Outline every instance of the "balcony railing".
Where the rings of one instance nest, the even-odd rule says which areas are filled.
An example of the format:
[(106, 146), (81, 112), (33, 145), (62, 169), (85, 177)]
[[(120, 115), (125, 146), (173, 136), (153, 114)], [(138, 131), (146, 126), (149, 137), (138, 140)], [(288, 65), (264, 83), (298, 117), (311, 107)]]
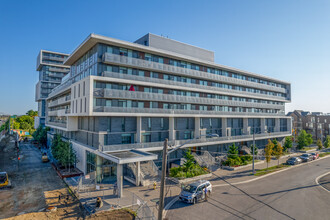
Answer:
[(49, 71), (54, 72), (68, 73), (69, 71), (69, 69), (64, 69), (52, 67), (51, 68), (50, 66)]
[(43, 61), (45, 59), (49, 60), (62, 61), (62, 62), (66, 59), (61, 57), (57, 57), (44, 55), (42, 57)]
[(271, 113), (239, 112), (235, 112), (213, 111), (192, 110), (172, 109), (165, 109), (143, 108), (130, 108), (114, 107), (102, 106), (98, 106), (93, 108), (94, 112), (111, 112), (122, 113), (143, 114), (163, 114), (168, 115), (183, 114), (187, 115), (191, 114), (192, 115), (215, 115), (220, 117), (227, 116), (249, 116), (253, 117), (264, 116), (285, 116), (284, 112), (276, 113)]
[(224, 100), (211, 98), (204, 98), (187, 96), (183, 96), (166, 94), (150, 93), (134, 91), (110, 90), (112, 89), (94, 89), (94, 96), (97, 97), (113, 98), (122, 99), (140, 100), (169, 102), (180, 103), (202, 104), (207, 105), (233, 106), (234, 107), (238, 106), (241, 107), (261, 108), (278, 109), (284, 111), (284, 105), (265, 104), (261, 103), (245, 102), (228, 100)]
[[(188, 147), (191, 145), (197, 146), (204, 145), (212, 145), (226, 143), (229, 141), (232, 142), (248, 141), (252, 140), (253, 136), (251, 135), (242, 135), (240, 136), (223, 137), (211, 138), (207, 138), (197, 139), (191, 140), (187, 146)], [(127, 144), (113, 145), (109, 145), (103, 146), (103, 151), (113, 151), (124, 150), (133, 149), (148, 148), (152, 148), (163, 147), (164, 142), (153, 142), (149, 143), (141, 143)], [(262, 139), (280, 137), (291, 135), (291, 131), (288, 131), (284, 132), (278, 132), (270, 133), (256, 134), (255, 137), (257, 139)], [(190, 140), (176, 140), (174, 141), (169, 141), (168, 145), (173, 147), (181, 145), (185, 143)]]
[(156, 70), (164, 71), (170, 73), (178, 73), (184, 76), (202, 78), (208, 80), (217, 81), (222, 83), (225, 82), (232, 84), (251, 87), (255, 88), (262, 89), (284, 93), (286, 93), (286, 90), (284, 88), (267, 85), (249, 81), (228, 77), (201, 71), (184, 68), (150, 61), (118, 55), (109, 53), (105, 53), (103, 56), (103, 63), (111, 63), (122, 64), (134, 67), (138, 67)]
[(193, 88), (195, 88), (201, 90), (207, 90), (211, 92), (214, 91), (218, 92), (221, 94), (229, 95), (233, 95), (241, 97), (255, 98), (259, 99), (264, 98), (262, 99), (281, 101), (281, 102), (286, 101), (284, 97), (275, 96), (271, 96), (263, 94), (255, 93), (244, 92), (236, 90), (221, 88), (217, 87), (205, 86), (197, 84), (194, 84), (182, 82), (178, 82), (169, 80), (165, 80), (156, 78), (143, 77), (141, 76), (131, 75), (113, 72), (105, 71), (102, 74), (102, 76), (107, 77), (117, 78), (126, 80), (130, 80), (143, 82), (156, 83), (175, 86), (178, 86), (183, 89), (186, 90)]
[(48, 112), (48, 116), (65, 116), (66, 114), (66, 109), (57, 109), (59, 110), (49, 111)]
[(70, 101), (71, 100), (71, 96), (64, 96), (66, 97), (62, 97), (56, 100), (49, 103), (48, 106), (51, 107), (59, 105), (68, 104)]
[(56, 121), (46, 121), (46, 126), (55, 126), (59, 127), (66, 128), (66, 122), (62, 122), (58, 121), (54, 122)]

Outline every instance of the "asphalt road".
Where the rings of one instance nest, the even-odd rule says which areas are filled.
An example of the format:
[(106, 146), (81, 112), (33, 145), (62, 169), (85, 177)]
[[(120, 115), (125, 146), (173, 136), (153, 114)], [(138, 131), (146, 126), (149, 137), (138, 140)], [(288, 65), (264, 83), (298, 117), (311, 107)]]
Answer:
[(167, 218), (171, 220), (182, 220), (205, 219), (209, 220), (214, 219), (300, 219), (330, 219), (330, 194), (315, 183), (315, 179), (319, 176), (330, 171), (330, 158), (324, 159), (269, 176), (259, 180), (248, 183), (233, 186), (233, 185), (214, 188), (211, 196), (207, 202), (200, 202), (194, 205), (186, 204), (179, 201), (174, 204), (167, 213)]

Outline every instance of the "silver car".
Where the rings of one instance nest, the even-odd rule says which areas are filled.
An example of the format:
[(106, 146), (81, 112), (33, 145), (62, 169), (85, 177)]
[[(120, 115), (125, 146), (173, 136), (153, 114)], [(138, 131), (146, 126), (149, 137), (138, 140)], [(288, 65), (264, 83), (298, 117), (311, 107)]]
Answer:
[(195, 182), (194, 182), (187, 185), (183, 187), (179, 197), (181, 201), (194, 204), (198, 202), (200, 200), (205, 198), (205, 194), (204, 191), (206, 187), (209, 196), (212, 191), (212, 186), (210, 182), (205, 180), (200, 180)]

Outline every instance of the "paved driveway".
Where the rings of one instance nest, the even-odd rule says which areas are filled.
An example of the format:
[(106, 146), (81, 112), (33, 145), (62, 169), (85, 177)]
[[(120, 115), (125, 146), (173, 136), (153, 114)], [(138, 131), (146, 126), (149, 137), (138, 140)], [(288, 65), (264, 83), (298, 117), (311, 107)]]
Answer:
[(330, 219), (330, 194), (315, 183), (315, 179), (322, 174), (330, 171), (330, 157), (322, 160), (291, 169), (253, 182), (234, 186), (233, 185), (214, 188), (214, 192), (207, 202), (201, 202), (195, 205), (186, 204), (179, 201), (174, 204), (167, 213), (167, 219), (190, 220), (197, 219), (292, 219)]

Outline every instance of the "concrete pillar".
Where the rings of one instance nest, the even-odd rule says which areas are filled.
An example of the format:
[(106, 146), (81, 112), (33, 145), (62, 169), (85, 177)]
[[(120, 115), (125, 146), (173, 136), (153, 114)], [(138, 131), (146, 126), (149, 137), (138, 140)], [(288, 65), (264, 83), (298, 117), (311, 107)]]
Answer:
[[(226, 137), (227, 135), (227, 118), (222, 118), (222, 137)], [(230, 133), (229, 134), (230, 136)]]
[(175, 140), (175, 134), (174, 117), (169, 117), (169, 141), (171, 141)]
[(287, 131), (293, 132), (292, 131), (292, 118), (290, 117), (291, 118), (287, 118)]
[(140, 162), (136, 162), (136, 173), (135, 171), (136, 175), (136, 186), (139, 186), (140, 184), (140, 174), (141, 176), (140, 171)]
[(101, 157), (97, 155), (96, 156), (96, 179), (97, 183), (100, 183), (102, 179), (102, 157)]
[(195, 117), (195, 127), (194, 134), (194, 138), (197, 138), (201, 136), (200, 127), (200, 123), (201, 121), (200, 117)]
[(142, 141), (141, 135), (142, 123), (142, 118), (141, 116), (137, 116), (137, 127), (136, 132), (137, 130), (136, 135), (136, 143), (141, 143)]
[(261, 118), (261, 127), (260, 125), (261, 129), (261, 133), (265, 133), (267, 131), (266, 126), (266, 122), (265, 118)]
[(123, 165), (121, 164), (117, 164), (117, 184), (118, 196), (120, 199), (123, 195)]
[(249, 130), (250, 132), (250, 128), (248, 126), (248, 118), (243, 118), (243, 135), (248, 135), (250, 134)]
[(280, 132), (280, 119), (279, 118), (275, 118), (275, 123), (274, 132)]

